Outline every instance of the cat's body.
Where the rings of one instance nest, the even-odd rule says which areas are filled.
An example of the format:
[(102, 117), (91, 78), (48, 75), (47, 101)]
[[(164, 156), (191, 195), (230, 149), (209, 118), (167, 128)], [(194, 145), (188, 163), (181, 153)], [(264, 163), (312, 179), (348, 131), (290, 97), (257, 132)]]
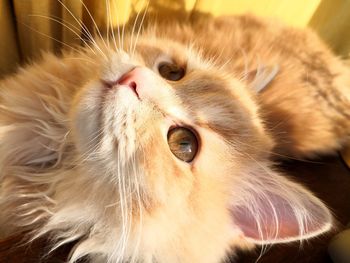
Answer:
[[(87, 254), (93, 262), (114, 262), (131, 261), (167, 263), (203, 262), (214, 263), (224, 259), (227, 252), (234, 247), (250, 247), (254, 244), (285, 242), (311, 237), (328, 230), (332, 224), (331, 216), (326, 207), (307, 190), (272, 171), (271, 151), (290, 156), (308, 156), (337, 150), (349, 136), (349, 121), (350, 79), (349, 70), (310, 32), (291, 29), (248, 16), (212, 20), (186, 26), (160, 25), (137, 37), (125, 37), (124, 52), (116, 51), (113, 43), (108, 46), (99, 40), (99, 47), (85, 48), (79, 53), (70, 51), (60, 58), (48, 54), (40, 63), (19, 71), (16, 75), (1, 82), (0, 95), (0, 233), (6, 236), (19, 231), (32, 230), (30, 237), (51, 234), (54, 247), (75, 240), (80, 240), (72, 253), (71, 262)], [(188, 151), (181, 138), (190, 134), (196, 139), (196, 147)], [(263, 90), (257, 95), (253, 88), (267, 80)], [(180, 128), (180, 137), (171, 137), (174, 127)], [(277, 68), (272, 75), (268, 72)]]

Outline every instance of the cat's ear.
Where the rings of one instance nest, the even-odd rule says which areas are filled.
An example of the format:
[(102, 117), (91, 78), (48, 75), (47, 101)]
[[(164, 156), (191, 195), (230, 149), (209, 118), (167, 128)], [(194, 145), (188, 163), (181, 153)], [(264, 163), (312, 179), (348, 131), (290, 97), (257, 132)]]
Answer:
[(282, 243), (309, 238), (327, 231), (332, 227), (332, 216), (328, 208), (317, 198), (305, 188), (298, 184), (291, 181), (268, 168), (261, 168), (251, 171), (239, 192), (240, 197), (236, 196), (234, 203), (230, 206), (230, 211), (234, 224), (239, 227), (247, 241), (257, 244), (261, 244)]
[(256, 91), (256, 92), (260, 92), (264, 90), (275, 78), (277, 75), (279, 71), (279, 66), (277, 65), (269, 66), (261, 65), (259, 64), (256, 69), (254, 69), (248, 72), (247, 73), (244, 78), (247, 84), (252, 87), (252, 89)]

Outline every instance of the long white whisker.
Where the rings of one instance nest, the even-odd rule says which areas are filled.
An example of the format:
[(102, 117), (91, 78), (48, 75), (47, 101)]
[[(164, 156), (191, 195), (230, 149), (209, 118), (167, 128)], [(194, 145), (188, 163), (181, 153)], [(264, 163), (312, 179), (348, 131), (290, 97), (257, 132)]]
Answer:
[[(95, 55), (96, 53), (90, 46), (76, 31), (71, 28), (72, 27), (77, 30), (79, 31), (79, 28), (71, 24), (65, 22), (61, 22), (61, 21), (55, 18), (47, 16), (41, 15), (37, 15), (33, 14), (35, 15), (28, 15), (34, 17), (38, 17), (48, 19), (58, 23), (59, 24), (63, 26), (69, 30), (77, 36)], [(70, 25), (71, 27), (67, 26)]]
[[(138, 18), (141, 12), (141, 11), (140, 9), (137, 13), (136, 17), (133, 24), (131, 33), (130, 46), (129, 48), (131, 52), (133, 44), (134, 33), (137, 21), (138, 21)], [(142, 4), (143, 6), (144, 1), (145, 0), (143, 0)]]
[[(85, 33), (90, 38), (94, 45), (100, 52), (104, 57), (107, 61), (107, 56), (102, 51), (97, 44), (89, 30), (87, 30), (87, 29), (83, 23), (78, 19), (75, 16), (69, 9), (61, 0), (56, 0), (63, 6), (61, 7), (65, 8), (72, 17), (79, 25)], [(83, 2), (80, 0), (81, 3), (85, 6)]]
[(149, 1), (148, 0), (146, 7), (141, 21), (138, 29), (134, 45), (132, 52), (132, 55), (134, 55), (136, 48), (137, 43), (140, 33), (145, 17), (148, 10), (149, 5)]
[(121, 159), (120, 154), (121, 156), (121, 150), (119, 150), (118, 153), (118, 181), (119, 195), (121, 203), (121, 207), (120, 205), (121, 210), (122, 222), (122, 227), (121, 231), (122, 231), (120, 240), (117, 246), (121, 246), (121, 250), (122, 254), (118, 256), (122, 259), (124, 255), (126, 235), (126, 231), (127, 213), (126, 214), (127, 207), (126, 200), (124, 177), (127, 175), (122, 175), (121, 172), (121, 167), (123, 164), (121, 163)]
[(107, 44), (109, 48), (110, 46), (109, 32), (110, 30), (110, 17), (109, 13), (110, 13), (109, 9), (109, 5), (107, 4), (107, 0), (105, 0), (106, 10), (107, 17), (106, 20), (107, 18), (106, 27), (106, 34)]
[(48, 35), (39, 31), (32, 27), (22, 22), (19, 22), (31, 30), (39, 34), (49, 38), (50, 39), (51, 39), (67, 47), (69, 47), (69, 49), (79, 52), (80, 52), (80, 50), (76, 48), (72, 47), (74, 46), (69, 45), (66, 43)]
[(106, 48), (108, 48), (108, 45), (107, 47), (105, 40), (104, 42), (104, 38), (103, 38), (101, 33), (98, 27), (96, 22), (91, 13), (85, 4), (82, 0), (79, 0), (83, 6), (84, 8), (87, 12), (95, 27), (99, 36), (103, 42)]
[(64, 59), (67, 60), (79, 60), (88, 62), (93, 64), (98, 65), (98, 63), (97, 63), (91, 59), (76, 57), (68, 57)]
[(293, 160), (302, 161), (300, 162), (315, 163), (321, 163), (317, 161), (314, 161), (303, 159), (298, 158), (290, 156), (277, 153), (272, 151), (268, 151), (263, 149), (261, 149), (255, 146), (237, 139), (236, 137), (234, 140), (235, 144), (236, 143), (249, 147), (249, 148), (261, 150), (263, 152), (271, 154), (277, 156)]
[(127, 176), (128, 181), (127, 190), (127, 194), (129, 197), (129, 205), (128, 209), (129, 213), (128, 219), (127, 237), (126, 243), (129, 242), (129, 238), (132, 226), (133, 220), (133, 209), (134, 209), (133, 205), (133, 201), (132, 188), (131, 179), (132, 175), (129, 174), (129, 176)]
[(87, 35), (91, 40), (93, 40), (93, 36), (91, 34), (86, 28), (82, 22), (83, 21), (81, 21), (77, 18), (76, 17), (69, 9), (61, 0), (57, 0), (62, 6), (64, 9), (68, 11), (68, 12), (71, 16), (78, 24), (81, 28)]
[(111, 28), (112, 34), (113, 43), (116, 51), (118, 51), (118, 46), (117, 48), (116, 40), (115, 36), (114, 29), (112, 21), (112, 17), (111, 10), (110, 0), (105, 0), (107, 1), (106, 5), (108, 5), (107, 15), (108, 15)]
[(103, 132), (103, 128), (101, 127), (100, 129), (95, 132), (94, 131), (94, 136), (89, 142), (88, 148), (85, 153), (80, 155), (79, 159), (75, 160), (76, 164), (74, 165), (79, 165), (87, 161), (87, 160), (91, 160), (91, 156), (98, 154), (98, 152), (96, 151), (100, 146), (97, 142), (95, 145), (95, 143), (99, 138)]
[[(124, 42), (125, 26), (126, 22), (124, 21), (122, 29), (122, 35), (121, 39), (122, 43), (122, 50), (124, 50)], [(125, 5), (124, 10), (124, 17), (126, 17), (127, 13), (127, 5)]]
[[(120, 27), (119, 21), (119, 17), (118, 15), (116, 16), (117, 24), (118, 40), (119, 47), (118, 50), (120, 50), (121, 46), (121, 42)], [(116, 5), (116, 1), (112, 1), (114, 9), (117, 10), (118, 10), (118, 6)]]
[[(133, 168), (135, 183), (136, 193), (137, 199), (137, 203), (139, 215), (139, 225), (136, 244), (133, 255), (132, 259), (135, 260), (141, 241), (142, 237), (143, 218), (142, 209), (141, 197), (140, 190), (140, 183), (138, 177), (136, 166), (136, 160), (134, 155), (133, 158)], [(144, 151), (142, 147), (141, 148), (144, 156)]]

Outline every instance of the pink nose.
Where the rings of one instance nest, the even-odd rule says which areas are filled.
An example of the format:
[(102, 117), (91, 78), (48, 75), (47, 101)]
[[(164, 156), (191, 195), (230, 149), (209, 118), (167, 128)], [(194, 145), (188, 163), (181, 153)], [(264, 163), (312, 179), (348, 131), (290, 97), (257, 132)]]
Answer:
[(140, 90), (146, 88), (143, 86), (147, 86), (147, 84), (149, 77), (149, 73), (148, 73), (146, 68), (141, 67), (137, 67), (126, 73), (119, 79), (117, 83), (120, 85), (127, 86), (134, 90), (134, 91), (138, 96)]

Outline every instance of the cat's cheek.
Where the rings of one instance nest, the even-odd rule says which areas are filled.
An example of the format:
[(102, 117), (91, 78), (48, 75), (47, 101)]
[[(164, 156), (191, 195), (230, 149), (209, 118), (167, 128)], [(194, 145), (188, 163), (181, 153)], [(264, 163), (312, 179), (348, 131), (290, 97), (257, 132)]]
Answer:
[[(228, 170), (232, 168), (231, 161), (233, 153), (234, 154), (228, 145), (217, 133), (208, 129), (196, 126), (194, 126), (199, 138), (199, 145), (197, 154), (191, 164), (193, 172), (204, 173), (220, 181), (228, 181), (232, 175), (228, 176)], [(240, 165), (240, 164), (235, 165), (238, 170)]]
[(190, 171), (176, 161), (166, 147), (168, 146), (161, 147), (159, 140), (158, 142), (157, 151), (152, 151), (155, 147), (153, 141), (151, 144), (144, 147), (145, 151), (145, 156), (152, 156), (152, 158), (145, 158), (145, 162), (143, 166), (144, 170), (147, 171), (144, 178), (146, 186), (146, 191), (154, 202), (155, 203), (151, 206), (155, 208), (166, 207), (171, 210), (175, 208), (175, 210), (179, 209), (187, 203), (187, 198), (190, 194), (193, 187), (194, 179)]
[(102, 92), (101, 83), (97, 81), (91, 83), (85, 87), (81, 89), (75, 97), (70, 111), (71, 129), (77, 145), (76, 145), (81, 152), (85, 152), (93, 147), (92, 143), (98, 140), (93, 140), (96, 136), (96, 132), (100, 129), (101, 125), (101, 121), (100, 114), (101, 116)]

